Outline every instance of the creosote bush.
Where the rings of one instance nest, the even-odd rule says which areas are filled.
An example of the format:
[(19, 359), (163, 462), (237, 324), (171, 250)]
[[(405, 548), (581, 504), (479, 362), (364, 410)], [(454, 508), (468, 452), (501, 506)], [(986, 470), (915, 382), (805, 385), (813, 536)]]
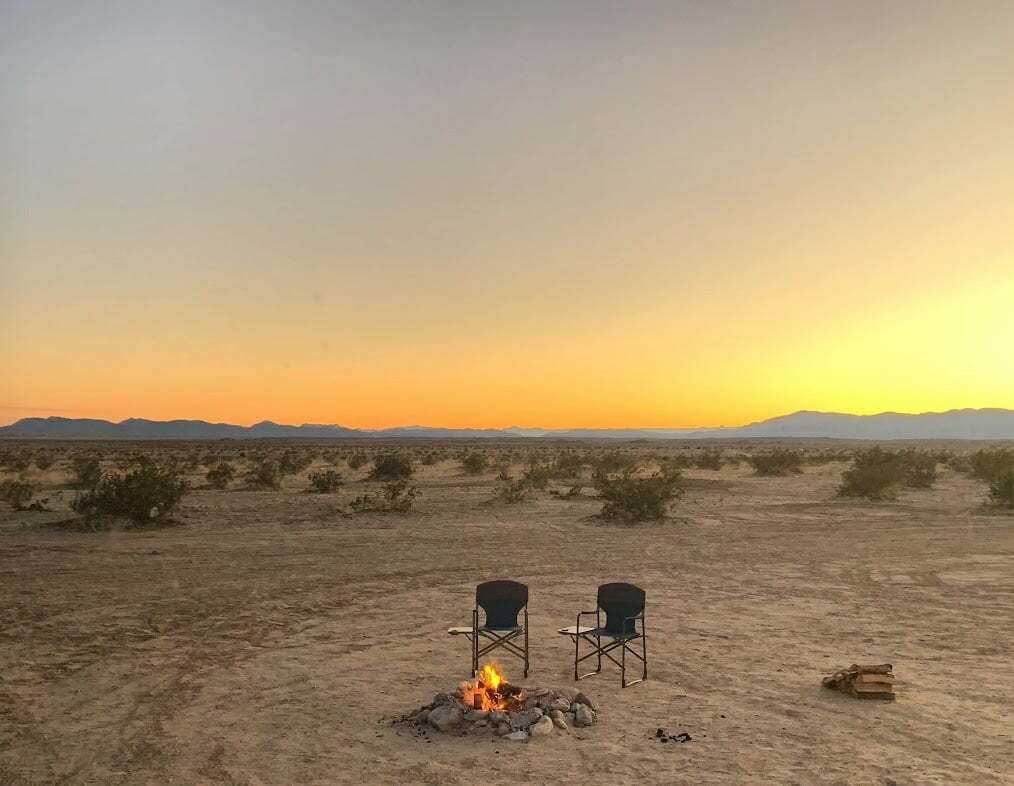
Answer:
[(989, 499), (990, 503), (997, 507), (1010, 510), (1014, 510), (1014, 470), (1009, 470), (999, 474), (990, 482)]
[(101, 470), (98, 458), (91, 456), (77, 456), (72, 461), (71, 466), (74, 477), (74, 483), (78, 488), (87, 489), (94, 487), (101, 478)]
[(530, 492), (531, 487), (523, 477), (515, 479), (510, 474), (507, 469), (502, 469), (497, 478), (497, 484), (494, 489), (494, 498), (499, 500), (507, 504), (516, 504), (525, 500)]
[(901, 454), (904, 471), (903, 484), (909, 488), (926, 489), (931, 488), (936, 480), (936, 469), (938, 458), (937, 454), (923, 453), (912, 450)]
[(28, 508), (36, 489), (34, 485), (28, 482), (20, 480), (8, 480), (0, 484), (0, 500), (2, 500), (12, 507), (16, 511), (21, 511)]
[(595, 474), (593, 481), (595, 488), (604, 501), (601, 518), (631, 521), (645, 521), (662, 519), (667, 515), (671, 504), (683, 495), (681, 474), (675, 470), (661, 471), (647, 477), (636, 476), (630, 469), (617, 476), (599, 472)]
[(411, 477), (414, 471), (411, 460), (407, 457), (397, 452), (392, 452), (377, 456), (374, 460), (374, 465), (369, 476), (371, 480), (380, 481), (404, 481)]
[(967, 459), (972, 475), (980, 480), (991, 482), (1003, 474), (1014, 471), (1014, 452), (1008, 448), (982, 449), (970, 455)]
[(357, 470), (364, 466), (370, 460), (365, 452), (354, 452), (347, 457), (347, 464), (350, 469)]
[(693, 459), (694, 466), (700, 469), (713, 470), (721, 470), (723, 463), (723, 456), (721, 451), (717, 449), (708, 448), (696, 454)]
[(477, 451), (473, 451), (466, 454), (461, 461), (462, 467), (466, 474), (473, 475), (481, 474), (487, 468), (487, 462), (485, 456), (481, 453)]
[(764, 452), (747, 457), (757, 476), (784, 476), (792, 474), (798, 474), (802, 472), (803, 455), (801, 452), (787, 449), (776, 449)]
[(236, 472), (230, 463), (222, 461), (209, 469), (206, 476), (208, 484), (214, 489), (223, 490), (228, 487), (233, 480)]
[(906, 470), (904, 457), (899, 454), (876, 447), (855, 453), (851, 467), (842, 473), (842, 482), (838, 490), (838, 496), (861, 497), (873, 500), (892, 499), (905, 484)]
[(187, 490), (187, 484), (171, 469), (160, 468), (153, 463), (147, 463), (123, 475), (108, 475), (101, 477), (95, 487), (78, 496), (71, 504), (72, 509), (79, 514), (89, 518), (98, 516), (127, 519), (136, 524), (143, 524), (165, 518), (176, 509)]
[(244, 477), (250, 489), (279, 489), (281, 482), (281, 473), (278, 463), (272, 459), (263, 459), (253, 464)]
[(309, 486), (308, 491), (315, 493), (333, 493), (338, 491), (344, 483), (341, 474), (335, 470), (331, 469), (312, 472), (308, 477)]
[(37, 468), (41, 471), (45, 471), (51, 468), (54, 463), (54, 458), (52, 454), (48, 452), (42, 452), (35, 456), (34, 461)]
[(386, 483), (380, 493), (367, 493), (359, 496), (352, 500), (350, 507), (357, 513), (371, 512), (382, 513), (404, 513), (409, 511), (419, 493), (417, 488), (410, 485), (404, 480)]

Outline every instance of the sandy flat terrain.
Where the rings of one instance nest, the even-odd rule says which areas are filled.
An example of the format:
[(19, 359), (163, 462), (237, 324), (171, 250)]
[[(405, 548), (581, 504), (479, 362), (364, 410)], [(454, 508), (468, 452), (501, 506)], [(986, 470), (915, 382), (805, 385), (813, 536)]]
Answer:
[[(981, 512), (982, 484), (945, 469), (934, 490), (905, 492), (896, 503), (871, 503), (834, 499), (842, 464), (809, 467), (801, 477), (757, 478), (744, 467), (686, 471), (688, 490), (670, 522), (628, 526), (594, 520), (600, 504), (588, 495), (564, 502), (543, 493), (519, 505), (489, 502), (494, 473), (472, 478), (449, 461), (419, 468), (417, 510), (407, 515), (343, 515), (340, 510), (364, 485), (358, 480), (335, 495), (304, 494), (294, 482), (280, 492), (194, 490), (183, 503), (180, 527), (144, 532), (76, 533), (41, 526), (60, 517), (72, 491), (54, 491), (55, 514), (0, 511), (0, 783), (382, 783), (711, 783), (1014, 784), (1014, 518)], [(614, 668), (579, 684), (601, 707), (597, 726), (527, 743), (508, 743), (485, 735), (420, 737), (383, 719), (414, 709), (468, 676), (468, 644), (445, 634), (447, 626), (468, 623), (476, 582), (503, 576), (530, 584), (533, 664), (529, 685), (571, 685), (572, 648), (555, 630), (594, 604), (595, 586), (609, 580), (631, 580), (647, 589), (650, 680), (622, 691)], [(861, 702), (820, 688), (821, 675), (852, 662), (893, 662), (899, 696), (895, 703)], [(662, 745), (649, 739), (658, 726), (692, 734), (691, 743)], [(514, 661), (504, 658), (507, 675), (521, 677)]]

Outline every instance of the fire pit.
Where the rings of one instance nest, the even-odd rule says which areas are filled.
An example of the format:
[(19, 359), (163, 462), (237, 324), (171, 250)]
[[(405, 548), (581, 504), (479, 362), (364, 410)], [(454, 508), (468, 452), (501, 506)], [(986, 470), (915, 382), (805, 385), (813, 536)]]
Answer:
[(524, 688), (511, 684), (495, 663), (485, 663), (474, 679), (462, 682), (454, 693), (438, 693), (430, 703), (396, 721), (412, 724), (419, 730), (426, 731), (433, 729), (443, 733), (467, 734), (473, 732), (502, 737), (512, 741), (524, 741), (594, 724), (597, 719), (594, 705), (586, 695), (574, 688)]

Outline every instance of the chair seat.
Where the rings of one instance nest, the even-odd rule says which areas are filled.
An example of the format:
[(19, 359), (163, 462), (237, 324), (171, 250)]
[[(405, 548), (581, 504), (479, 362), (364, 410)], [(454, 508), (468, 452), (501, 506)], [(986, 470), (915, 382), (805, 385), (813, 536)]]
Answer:
[(625, 633), (611, 631), (604, 627), (584, 629), (581, 631), (582, 635), (596, 637), (606, 637), (618, 640), (629, 640), (638, 638), (641, 634), (636, 631)]
[[(523, 631), (523, 626), (495, 627), (483, 625), (478, 628), (479, 631), (494, 632), (498, 633), (519, 632)], [(449, 628), (446, 632), (450, 635), (468, 635), (472, 634), (473, 630), (471, 626), (458, 626)]]

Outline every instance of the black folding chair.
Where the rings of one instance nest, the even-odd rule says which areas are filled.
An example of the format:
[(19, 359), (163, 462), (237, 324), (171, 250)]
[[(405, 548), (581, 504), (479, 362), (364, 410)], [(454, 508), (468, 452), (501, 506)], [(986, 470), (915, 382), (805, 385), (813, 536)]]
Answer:
[[(473, 610), (471, 627), (457, 627), (448, 629), (449, 635), (465, 635), (472, 644), (471, 674), (475, 675), (479, 668), (479, 658), (500, 647), (524, 660), (524, 676), (528, 677), (529, 667), (528, 607), (528, 586), (509, 580), (495, 580), (479, 584), (476, 588), (476, 604)], [(479, 611), (481, 607), (485, 616), (484, 624), (479, 625)], [(518, 624), (518, 615), (523, 612), (523, 624)], [(523, 648), (518, 640), (523, 638)]]
[[(637, 684), (647, 678), (646, 632), (644, 627), (645, 591), (633, 584), (617, 582), (602, 585), (598, 588), (596, 609), (592, 611), (582, 611), (578, 613), (576, 626), (559, 629), (559, 633), (570, 636), (575, 644), (574, 679), (578, 680), (601, 672), (603, 656), (621, 668), (621, 687)], [(629, 683), (626, 679), (626, 656), (628, 652), (642, 663), (642, 677)], [(594, 671), (579, 675), (578, 669), (579, 663), (593, 657), (597, 658), (597, 667)], [(595, 626), (581, 625), (582, 617), (595, 615)], [(590, 645), (592, 650), (581, 656), (580, 647), (582, 640)], [(638, 640), (641, 644), (640, 653), (631, 645)], [(619, 648), (620, 660), (616, 659), (613, 652)], [(603, 611), (605, 615), (605, 625), (601, 624)], [(640, 620), (640, 631), (637, 625)]]

